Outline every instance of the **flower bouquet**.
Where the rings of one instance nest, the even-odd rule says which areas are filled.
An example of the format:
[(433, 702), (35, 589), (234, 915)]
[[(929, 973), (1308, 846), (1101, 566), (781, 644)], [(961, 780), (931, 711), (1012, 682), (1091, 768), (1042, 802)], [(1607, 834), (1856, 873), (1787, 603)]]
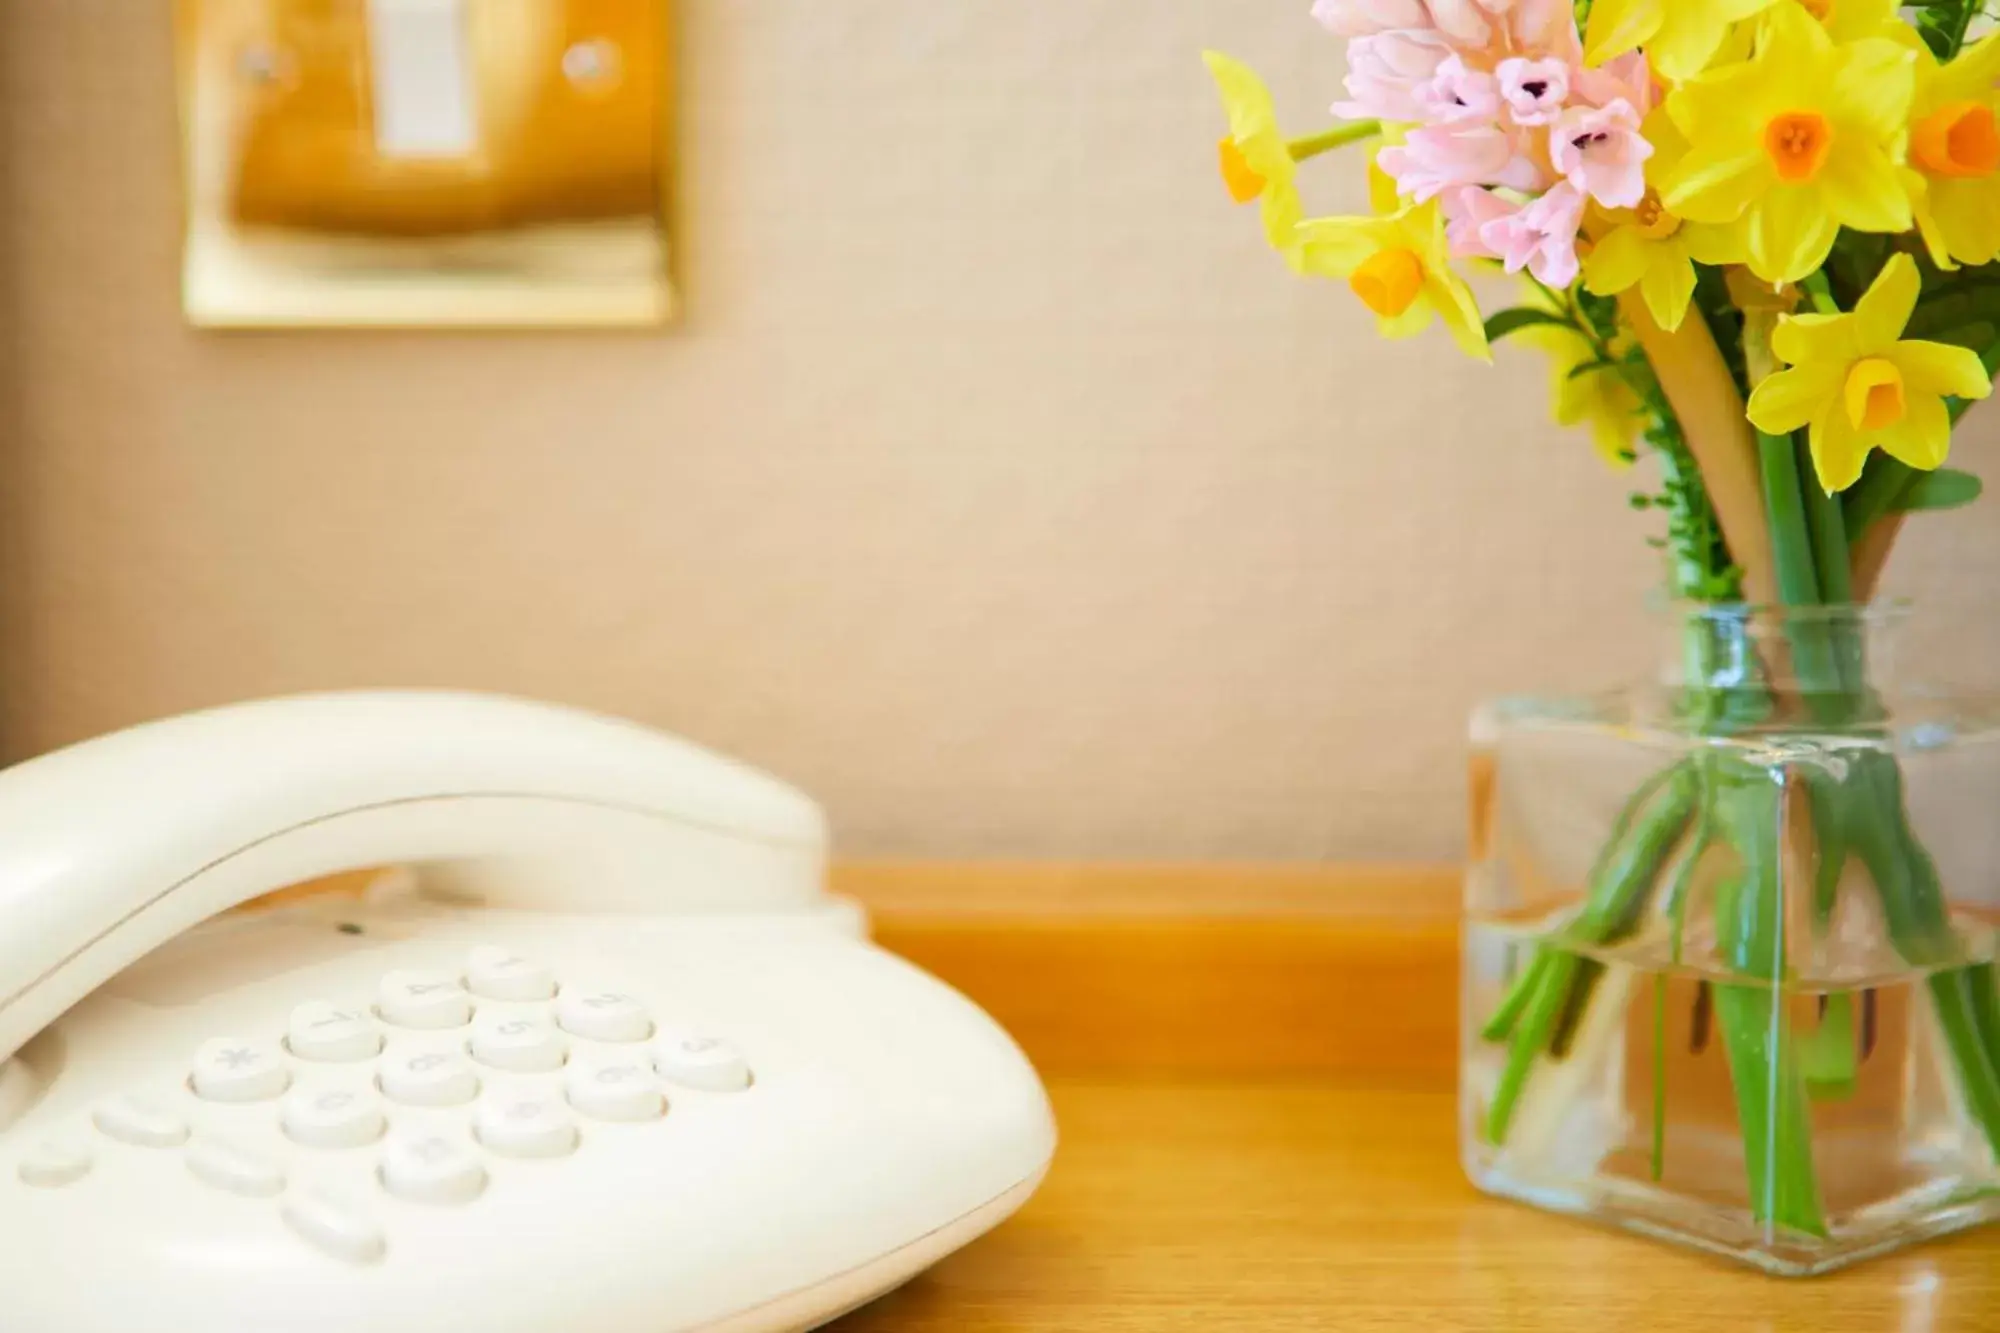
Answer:
[[(1268, 242), (1300, 274), (1342, 279), (1393, 339), (1436, 325), (1482, 361), (1505, 339), (1534, 345), (1552, 358), (1557, 421), (1587, 426), (1607, 460), (1658, 468), (1634, 505), (1662, 518), (1670, 635), (1660, 684), (1597, 698), (1506, 700), (1475, 720), (1474, 825), (1464, 972), (1463, 1149), (1468, 1172), (1486, 1190), (1704, 1246), (1785, 1274), (1811, 1272), (2000, 1214), (2000, 996), (1991, 959), (2000, 888), (2000, 711), (1899, 680), (1891, 649), (1904, 609), (1870, 603), (1906, 519), (1977, 499), (1978, 479), (1945, 467), (1955, 424), (2000, 364), (2000, 39), (1978, 37), (1981, 0), (1390, 0), (1317, 0), (1313, 17), (1347, 44), (1345, 94), (1325, 132), (1286, 138), (1264, 85), (1237, 61), (1206, 56), (1229, 118), (1220, 169), (1234, 199), (1259, 205)], [(1307, 218), (1297, 189), (1300, 166), (1349, 145), (1367, 157), (1370, 215)], [(1516, 302), (1484, 317), (1468, 279), (1513, 274)]]

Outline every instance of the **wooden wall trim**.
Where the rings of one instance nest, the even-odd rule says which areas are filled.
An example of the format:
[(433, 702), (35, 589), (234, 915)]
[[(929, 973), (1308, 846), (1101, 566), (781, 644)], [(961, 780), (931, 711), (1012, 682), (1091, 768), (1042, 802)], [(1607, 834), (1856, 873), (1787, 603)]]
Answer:
[(956, 986), (1006, 1026), (1045, 1073), (1065, 1075), (1330, 1076), (1429, 1086), (1449, 1084), (1456, 1059), (1459, 871), (1448, 867), (1346, 867), (865, 862), (838, 866), (833, 885), (869, 907), (877, 941)]

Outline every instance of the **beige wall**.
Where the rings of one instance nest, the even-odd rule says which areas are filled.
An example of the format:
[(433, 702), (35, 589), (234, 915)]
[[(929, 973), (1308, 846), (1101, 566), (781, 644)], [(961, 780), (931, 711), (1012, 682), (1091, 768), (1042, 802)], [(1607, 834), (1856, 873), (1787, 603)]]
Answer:
[[(1461, 718), (1482, 693), (1602, 680), (1645, 659), (1646, 526), (1582, 442), (1544, 428), (1541, 368), (1510, 357), (1496, 373), (1461, 362), (1442, 341), (1381, 346), (1343, 291), (1289, 281), (1213, 181), (1216, 116), (1196, 52), (1213, 43), (1264, 67), (1298, 118), (1332, 97), (1337, 68), (1298, 1), (1264, 7), (1233, 0), (685, 0), (683, 326), (666, 336), (200, 336), (177, 312), (175, 146), (165, 5), (152, 0), (10, 0), (0, 11), (5, 454), (0, 469), (0, 743), (17, 756), (153, 715), (251, 695), (348, 684), (457, 684), (550, 696), (648, 719), (786, 774), (826, 798), (849, 849), (866, 853), (1440, 858), (1459, 848)], [(1977, 608), (2000, 563), (2000, 509), (1931, 521), (1901, 559), (1896, 583), (1948, 608)], [(1963, 663), (2000, 655), (2000, 619), (1940, 638)], [(1995, 412), (1963, 451), (1992, 476)], [(1326, 204), (1358, 203), (1345, 171)]]

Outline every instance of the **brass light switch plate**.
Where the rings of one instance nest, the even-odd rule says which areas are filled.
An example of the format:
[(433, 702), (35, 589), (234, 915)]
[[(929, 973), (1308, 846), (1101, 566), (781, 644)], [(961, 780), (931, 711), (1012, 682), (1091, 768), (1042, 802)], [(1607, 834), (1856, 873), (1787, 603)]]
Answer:
[(670, 32), (667, 0), (177, 0), (178, 58), (187, 206), (183, 290), (187, 317), (202, 327), (627, 326), (660, 324), (673, 312), (665, 202), (671, 157)]

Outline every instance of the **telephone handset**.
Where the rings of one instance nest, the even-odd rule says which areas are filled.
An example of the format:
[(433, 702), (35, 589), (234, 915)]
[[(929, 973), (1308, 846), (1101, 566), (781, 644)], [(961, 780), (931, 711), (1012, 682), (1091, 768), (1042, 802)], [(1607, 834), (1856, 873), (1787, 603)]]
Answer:
[[(1018, 1208), (1047, 1169), (1054, 1129), (1038, 1080), (1006, 1035), (959, 995), (858, 939), (858, 914), (823, 893), (826, 824), (813, 802), (765, 775), (638, 726), (551, 706), (463, 694), (361, 692), (244, 704), (137, 727), (0, 772), (0, 1058), (0, 1322), (12, 1333), (275, 1330), (788, 1329), (810, 1327), (902, 1281)], [(413, 892), (218, 915), (271, 891), (344, 870), (391, 865), (412, 869)]]

